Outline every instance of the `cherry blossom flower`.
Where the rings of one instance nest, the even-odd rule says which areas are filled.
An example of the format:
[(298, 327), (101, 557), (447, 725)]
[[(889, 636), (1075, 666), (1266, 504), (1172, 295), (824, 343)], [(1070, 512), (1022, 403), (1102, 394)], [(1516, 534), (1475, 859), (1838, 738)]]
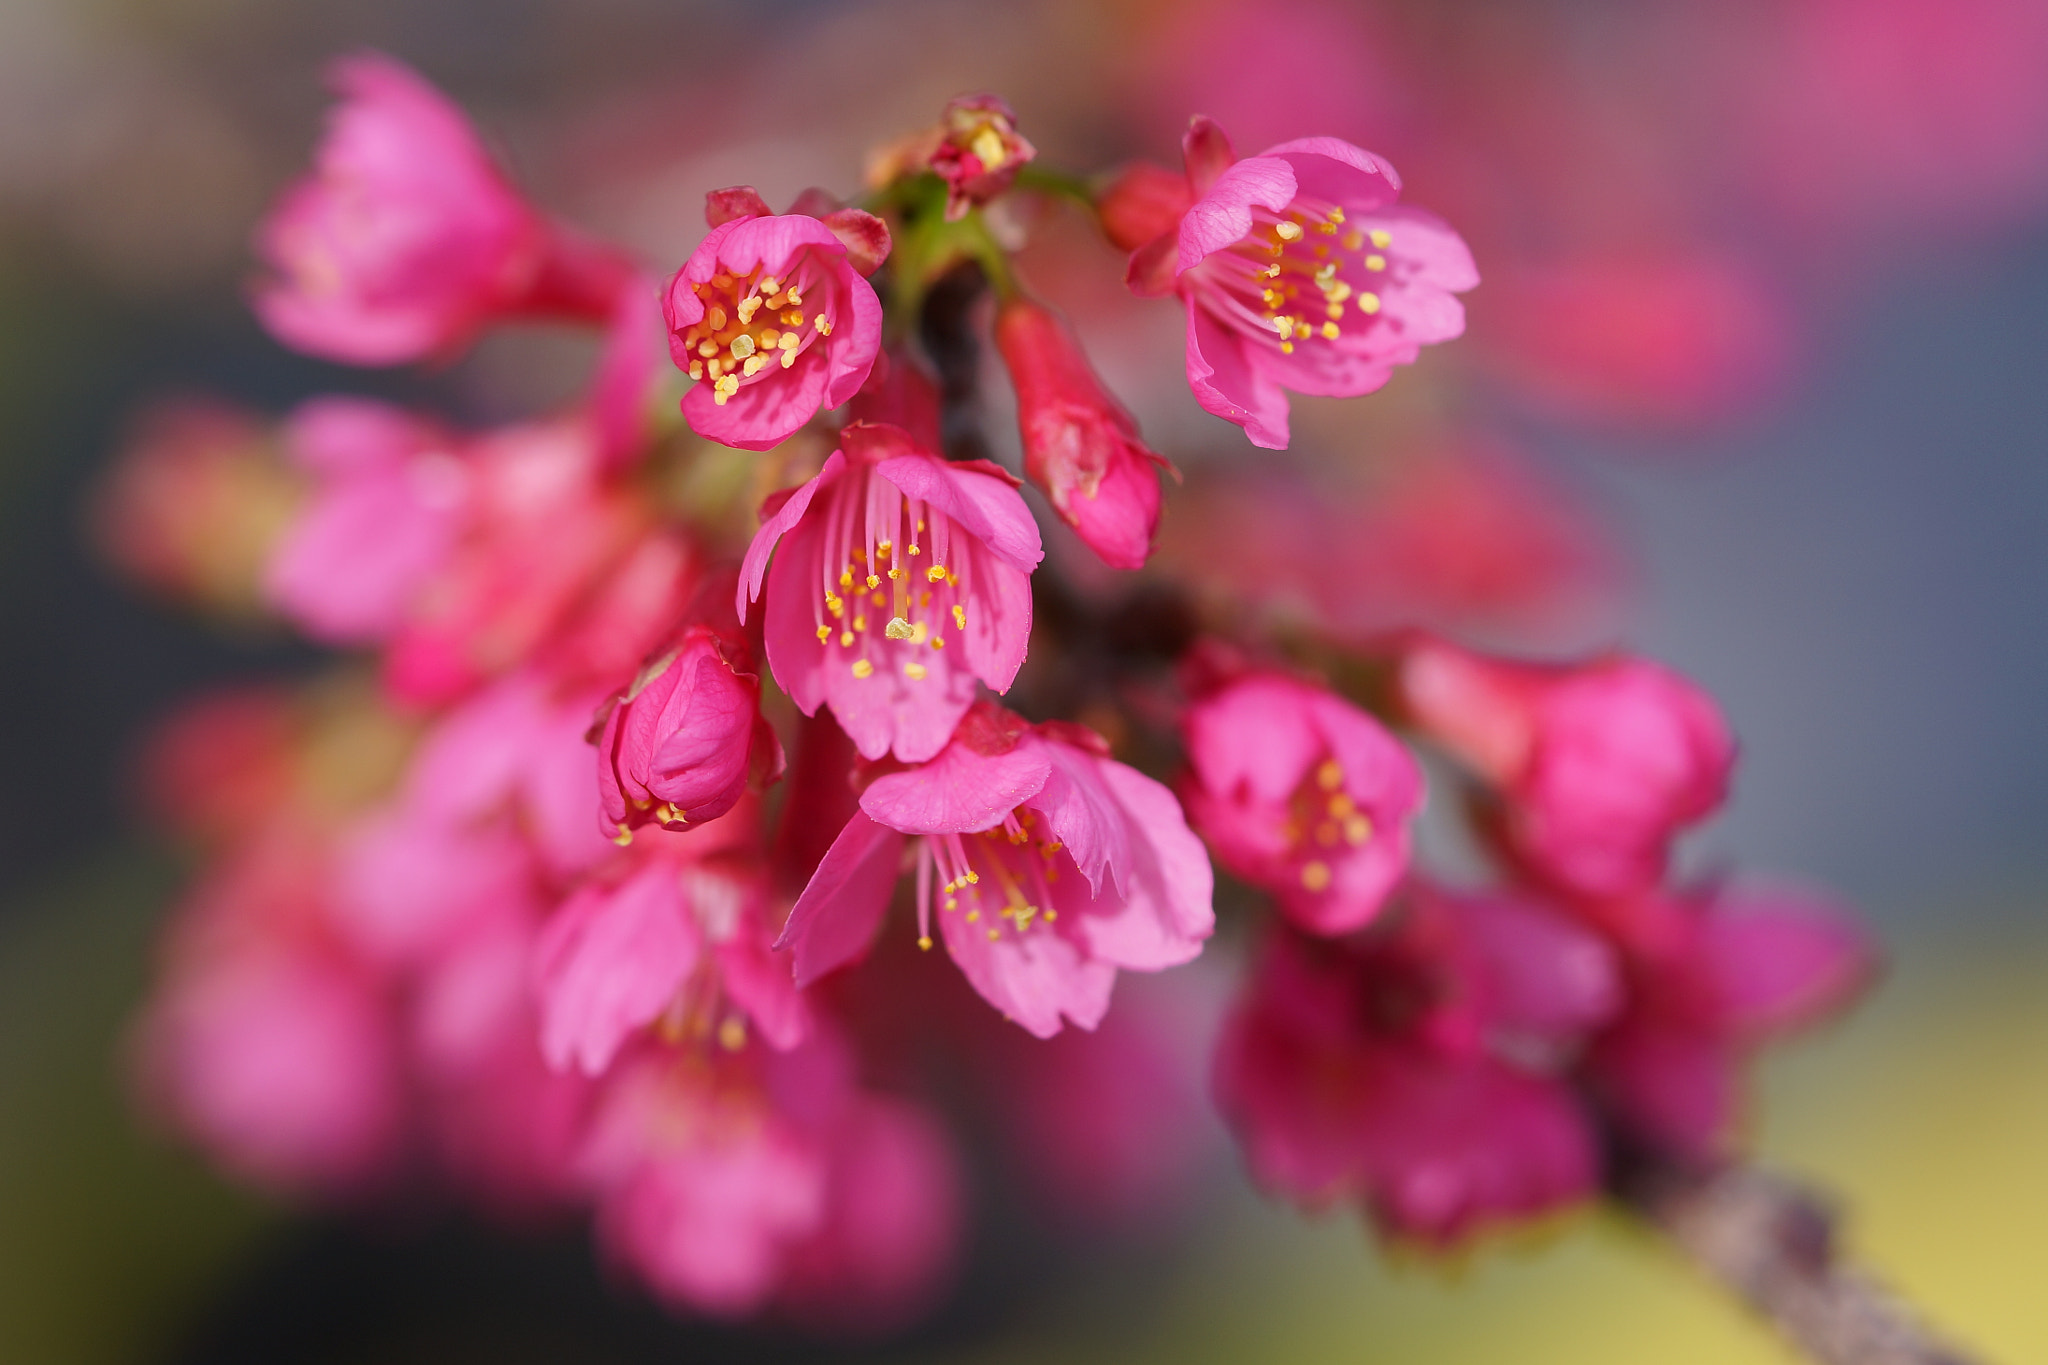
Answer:
[(1328, 396), (1360, 396), (1386, 384), (1395, 365), (1414, 362), (1422, 346), (1457, 337), (1465, 324), (1457, 293), (1474, 287), (1479, 279), (1464, 241), (1436, 216), (1397, 203), (1401, 182), (1387, 162), (1340, 139), (1321, 137), (1284, 142), (1257, 156), (1238, 161), (1220, 127), (1198, 118), (1183, 141), (1189, 203), (1175, 224), (1133, 251), (1129, 273), (1131, 287), (1143, 295), (1179, 294), (1188, 312), (1187, 374), (1196, 398), (1206, 410), (1244, 427), (1255, 446), (1285, 448), (1289, 441), (1286, 390)]
[(945, 217), (948, 222), (962, 220), (971, 209), (987, 203), (1008, 189), (1019, 171), (1037, 155), (1034, 146), (1016, 131), (1016, 115), (1007, 103), (995, 95), (958, 96), (947, 103), (937, 124), (883, 149), (870, 158), (865, 177), (870, 186), (880, 190), (903, 176), (929, 172), (938, 176), (947, 189)]
[(1680, 831), (1714, 812), (1724, 799), (1736, 749), (1718, 708), (1706, 693), (1678, 674), (1647, 660), (1619, 656), (1578, 667), (1540, 666), (1485, 659), (1441, 642), (1423, 641), (1408, 650), (1400, 670), (1403, 700), (1420, 724), (1502, 793), (1501, 836), (1511, 856), (1530, 873), (1563, 889), (1587, 895), (1623, 895), (1652, 889), (1663, 880), (1671, 842)]
[(1161, 510), (1157, 468), (1171, 466), (1142, 443), (1134, 418), (1102, 385), (1073, 336), (1055, 314), (1040, 304), (1019, 297), (1004, 304), (996, 322), (996, 339), (1016, 390), (1027, 477), (1047, 495), (1056, 511), (1109, 566), (1127, 569), (1141, 569), (1150, 553)]
[(367, 53), (336, 62), (330, 79), (343, 100), (333, 112), (312, 173), (284, 193), (258, 231), (256, 247), (272, 273), (256, 288), (255, 307), (269, 329), (288, 345), (329, 359), (379, 366), (439, 356), (461, 349), (483, 325), (509, 316), (546, 316), (600, 322), (611, 313), (616, 295), (631, 286), (633, 272), (623, 259), (547, 222), (510, 186), (459, 109), (407, 67), (379, 54)]
[(1627, 1010), (1596, 1040), (1585, 1065), (1591, 1083), (1625, 1133), (1674, 1157), (1705, 1164), (1728, 1154), (1735, 1134), (1742, 1066), (1758, 1045), (1827, 1017), (1845, 1007), (1871, 978), (1877, 962), (1873, 945), (1839, 904), (1808, 892), (1768, 887), (1736, 888), (1679, 895), (1661, 893), (1602, 907), (1598, 914), (1619, 945), (1628, 977)]
[(1168, 789), (1109, 757), (1101, 739), (1079, 727), (1057, 723), (1034, 728), (984, 702), (966, 715), (950, 744), (930, 762), (875, 778), (793, 909), (777, 946), (793, 948), (797, 981), (802, 986), (861, 955), (881, 925), (910, 839), (915, 839), (920, 944), (929, 945), (934, 914), (950, 955), (982, 997), (1033, 1034), (1049, 1038), (1067, 1021), (1092, 1029), (1106, 1012), (1117, 969), (1154, 971), (1193, 960), (1214, 928), (1210, 865)]
[(1314, 933), (1344, 934), (1370, 923), (1408, 868), (1409, 823), (1423, 803), (1422, 773), (1409, 752), (1370, 715), (1328, 691), (1276, 673), (1255, 672), (1226, 683), (1192, 704), (1183, 718), (1183, 735), (1191, 767), (1179, 790), (1191, 819), (1227, 869), (1274, 896), (1280, 908), (1297, 926)]
[(1457, 1241), (1486, 1225), (1548, 1211), (1592, 1194), (1599, 1174), (1594, 1132), (1560, 1073), (1572, 1047), (1618, 1005), (1617, 972), (1602, 942), (1566, 919), (1504, 897), (1468, 898), (1427, 891), (1415, 898), (1391, 933), (1331, 942), (1275, 926), (1218, 1046), (1214, 1075), (1217, 1096), (1258, 1182), (1309, 1208), (1362, 1200), (1386, 1230), (1433, 1244)]
[(880, 348), (882, 312), (879, 298), (849, 258), (848, 246), (830, 225), (806, 214), (749, 215), (718, 223), (668, 284), (663, 305), (672, 359), (697, 383), (682, 400), (685, 419), (697, 434), (738, 448), (764, 450), (787, 438), (821, 409), (844, 405), (867, 379)]
[(766, 578), (765, 650), (776, 680), (807, 716), (826, 704), (864, 757), (924, 761), (943, 748), (975, 696), (975, 680), (1006, 691), (1026, 655), (1031, 623), (1029, 576), (1043, 556), (1038, 529), (1009, 475), (987, 462), (950, 463), (921, 447), (900, 427), (855, 422), (841, 433), (841, 445), (818, 475), (769, 509), (744, 561), (738, 607), (742, 621)]

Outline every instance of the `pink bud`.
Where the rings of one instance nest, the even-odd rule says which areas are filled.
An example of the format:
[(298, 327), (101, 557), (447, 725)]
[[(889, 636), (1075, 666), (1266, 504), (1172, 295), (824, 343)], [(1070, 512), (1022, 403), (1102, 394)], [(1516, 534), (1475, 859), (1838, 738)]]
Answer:
[(1004, 304), (995, 333), (1018, 394), (1020, 428), (1028, 477), (1047, 495), (1060, 515), (1105, 562), (1116, 568), (1141, 569), (1150, 552), (1160, 513), (1160, 491), (1154, 467), (1167, 463), (1141, 442), (1135, 420), (1103, 387), (1074, 337), (1056, 315), (1042, 305), (1020, 298)]
[(635, 827), (653, 822), (678, 831), (724, 815), (739, 801), (756, 766), (779, 773), (782, 761), (778, 742), (759, 714), (759, 682), (755, 674), (736, 669), (730, 657), (737, 649), (701, 623), (688, 628), (675, 650), (649, 665), (607, 714), (599, 744), (599, 778), (605, 831), (625, 836)]

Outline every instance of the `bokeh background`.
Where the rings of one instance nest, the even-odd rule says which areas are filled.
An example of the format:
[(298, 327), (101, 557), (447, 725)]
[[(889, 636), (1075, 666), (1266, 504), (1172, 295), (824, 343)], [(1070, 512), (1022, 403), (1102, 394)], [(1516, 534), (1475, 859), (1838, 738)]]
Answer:
[[(779, 203), (808, 183), (852, 191), (866, 146), (918, 126), (952, 93), (1000, 90), (1048, 161), (1085, 169), (1172, 153), (1188, 112), (1218, 116), (1246, 150), (1310, 131), (1344, 135), (1393, 158), (1418, 201), (1467, 231), (1487, 281), (1471, 299), (1471, 331), (1362, 406), (1297, 405), (1301, 442), (1380, 468), (1413, 440), (1469, 446), (1590, 538), (1572, 610), (1541, 628), (1550, 647), (1628, 638), (1698, 677), (1721, 697), (1745, 745), (1736, 801), (1696, 854), (1832, 883), (1863, 907), (1888, 945), (1892, 974), (1860, 1013), (1767, 1066), (1757, 1138), (1763, 1154), (1841, 1192), (1854, 1245), (1964, 1340), (2008, 1362), (2048, 1356), (2048, 721), (2048, 5), (2039, 0), (1018, 0), (732, 0), (0, 0), (0, 1213), (0, 1359), (27, 1362), (546, 1362), (826, 1358), (835, 1349), (796, 1336), (675, 1324), (602, 1275), (578, 1233), (512, 1240), (437, 1210), (352, 1225), (261, 1205), (137, 1120), (120, 1053), (176, 866), (136, 798), (131, 755), (154, 718), (212, 682), (308, 671), (313, 653), (260, 625), (214, 630), (125, 587), (94, 555), (86, 512), (97, 480), (148, 403), (199, 391), (273, 414), (323, 389), (381, 393), (481, 423), (543, 408), (572, 391), (588, 358), (576, 342), (514, 334), (434, 374), (344, 372), (277, 348), (242, 305), (249, 228), (317, 136), (325, 59), (370, 44), (409, 60), (473, 110), (540, 201), (673, 267), (696, 241), (705, 189), (750, 181)], [(1173, 1217), (1101, 1238), (1046, 1225), (1012, 1193), (982, 1190), (973, 1259), (947, 1307), (907, 1339), (858, 1347), (860, 1358), (929, 1361), (1776, 1361), (1779, 1347), (1655, 1245), (1598, 1214), (1439, 1267), (1385, 1254), (1354, 1220), (1303, 1221), (1251, 1194), (1219, 1137), (1198, 1198)], [(1200, 414), (1179, 382), (1173, 320), (1132, 308), (1113, 255), (1061, 220), (1038, 222), (1026, 272), (1074, 316), (1098, 362), (1196, 484), (1250, 458), (1239, 434)]]

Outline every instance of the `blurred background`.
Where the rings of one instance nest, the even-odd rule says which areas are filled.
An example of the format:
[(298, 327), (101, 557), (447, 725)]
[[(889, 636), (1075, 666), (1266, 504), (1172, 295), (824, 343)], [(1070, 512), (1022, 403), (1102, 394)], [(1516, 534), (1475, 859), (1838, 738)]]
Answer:
[[(202, 393), (266, 415), (327, 389), (380, 394), (481, 423), (548, 408), (581, 382), (588, 350), (554, 335), (506, 335), (437, 373), (347, 371), (292, 355), (265, 337), (243, 303), (249, 229), (318, 136), (326, 59), (368, 45), (408, 60), (472, 111), (540, 203), (673, 269), (699, 237), (706, 189), (750, 182), (779, 204), (810, 183), (853, 193), (867, 147), (925, 124), (953, 93), (1000, 91), (1048, 163), (1090, 172), (1143, 156), (1172, 163), (1188, 113), (1215, 115), (1248, 153), (1280, 138), (1329, 132), (1379, 151), (1472, 242), (1486, 281), (1470, 300), (1471, 330), (1363, 405), (1296, 404), (1299, 459), (1274, 477), (1343, 481), (1396, 550), (1356, 605), (1367, 617), (1454, 617), (1539, 651), (1627, 639), (1698, 677), (1722, 699), (1745, 746), (1736, 801), (1694, 854), (1838, 886), (1879, 926), (1893, 972), (1864, 1009), (1766, 1068), (1760, 1149), (1842, 1193), (1854, 1244), (1961, 1338), (2000, 1360), (2048, 1359), (2048, 991), (2048, 406), (2048, 5), (2039, 0), (1027, 0), (1003, 6), (941, 0), (306, 0), (0, 0), (0, 993), (0, 1359), (26, 1362), (609, 1361), (826, 1358), (836, 1351), (796, 1335), (676, 1324), (603, 1275), (579, 1231), (513, 1239), (437, 1210), (349, 1225), (261, 1205), (141, 1122), (124, 1088), (122, 1042), (178, 872), (135, 793), (135, 747), (171, 705), (221, 681), (309, 672), (316, 654), (263, 624), (207, 625), (126, 587), (93, 550), (92, 490), (152, 403)], [(1219, 1136), (1187, 1207), (1108, 1237), (1078, 1237), (1003, 1189), (980, 1190), (973, 1258), (948, 1305), (907, 1339), (858, 1347), (867, 1360), (1775, 1361), (1776, 1344), (1659, 1249), (1599, 1215), (1443, 1267), (1385, 1255), (1354, 1219), (1306, 1222), (1252, 1194)], [(1252, 452), (1185, 393), (1173, 309), (1141, 309), (1121, 288), (1122, 263), (1075, 216), (1029, 220), (1026, 276), (1059, 304), (1190, 487), (1169, 505), (1164, 560), (1193, 573)]]

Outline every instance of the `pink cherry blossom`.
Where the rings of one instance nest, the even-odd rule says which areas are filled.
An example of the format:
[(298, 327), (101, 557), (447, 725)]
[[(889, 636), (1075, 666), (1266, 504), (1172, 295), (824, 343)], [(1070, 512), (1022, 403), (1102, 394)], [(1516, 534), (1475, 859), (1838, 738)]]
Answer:
[(1020, 297), (1005, 304), (996, 322), (996, 339), (1016, 390), (1027, 477), (1046, 494), (1057, 512), (1105, 562), (1115, 568), (1141, 569), (1150, 553), (1160, 511), (1159, 467), (1171, 467), (1142, 443), (1134, 418), (1101, 384), (1073, 336), (1055, 314), (1035, 302)]
[(448, 433), (401, 410), (371, 399), (319, 398), (300, 406), (286, 425), (286, 443), (292, 461), (313, 479), (313, 496), (269, 561), (265, 584), (269, 598), (285, 616), (316, 639), (335, 644), (374, 643), (390, 637), (403, 624), (430, 579), (447, 564), (472, 512), (474, 475)]
[(759, 711), (760, 690), (741, 643), (700, 624), (689, 627), (674, 649), (648, 665), (611, 707), (598, 742), (598, 766), (604, 831), (623, 835), (648, 822), (678, 830), (720, 817), (741, 799), (752, 775), (778, 775), (782, 765), (780, 744)]
[(1669, 1156), (1705, 1163), (1729, 1154), (1739, 1116), (1741, 1072), (1749, 1054), (1764, 1042), (1823, 1019), (1846, 1006), (1870, 980), (1876, 965), (1875, 949), (1842, 906), (1811, 893), (1775, 888), (1736, 889), (1686, 896), (1662, 894), (1604, 907), (1604, 918), (1616, 935), (1629, 978), (1628, 1009), (1595, 1043), (1585, 1063), (1591, 1083), (1625, 1133)]
[(1255, 445), (1274, 449), (1288, 446), (1288, 405), (1282, 389), (1325, 396), (1358, 396), (1386, 384), (1395, 365), (1414, 362), (1422, 346), (1459, 336), (1465, 321), (1456, 295), (1479, 282), (1469, 251), (1458, 234), (1433, 214), (1397, 204), (1401, 182), (1387, 162), (1338, 138), (1316, 137), (1285, 142), (1240, 161), (1217, 125), (1198, 118), (1183, 141), (1189, 203), (1176, 226), (1135, 250), (1128, 275), (1133, 289), (1147, 295), (1179, 294), (1188, 312), (1187, 371), (1190, 385), (1203, 408), (1243, 427)]
[(598, 1235), (613, 1256), (669, 1303), (722, 1317), (744, 1314), (776, 1301), (842, 1326), (885, 1326), (926, 1301), (951, 1263), (958, 1233), (958, 1174), (949, 1145), (932, 1120), (908, 1105), (861, 1091), (852, 1072), (853, 1058), (837, 1035), (820, 1035), (788, 1053), (749, 1047), (696, 1054), (644, 1048), (609, 1076), (582, 1156), (586, 1179), (597, 1199)]
[(1423, 776), (1411, 754), (1370, 715), (1330, 692), (1276, 673), (1255, 672), (1229, 682), (1190, 705), (1181, 725), (1191, 770), (1179, 789), (1191, 819), (1226, 868), (1274, 897), (1282, 911), (1301, 928), (1321, 934), (1345, 934), (1370, 923), (1408, 868), (1411, 821), (1423, 804)]
[(827, 223), (803, 214), (739, 217), (716, 225), (670, 282), (663, 302), (672, 358), (697, 383), (683, 399), (684, 418), (700, 436), (745, 449), (766, 449), (787, 438), (821, 409), (844, 405), (867, 379), (880, 348), (882, 308), (873, 289), (849, 260), (848, 246)]
[(1005, 1015), (1041, 1038), (1058, 1033), (1064, 1020), (1092, 1029), (1106, 1012), (1117, 969), (1155, 971), (1195, 959), (1214, 927), (1209, 862), (1166, 787), (1113, 760), (1093, 733), (1060, 723), (1035, 728), (985, 702), (969, 712), (949, 745), (931, 761), (875, 779), (796, 904), (777, 946), (793, 948), (797, 980), (802, 986), (861, 955), (881, 924), (910, 841), (915, 839), (920, 943), (929, 944), (934, 910), (948, 951), (974, 988)]
[(1401, 668), (1403, 700), (1422, 726), (1503, 793), (1502, 834), (1511, 855), (1531, 873), (1568, 891), (1597, 896), (1625, 895), (1654, 888), (1663, 878), (1671, 842), (1680, 831), (1716, 811), (1725, 796), (1736, 748), (1713, 699), (1686, 678), (1650, 661), (1623, 656), (1574, 667), (1529, 665), (1486, 659), (1440, 642), (1424, 641), (1409, 649)]
[(1592, 1194), (1598, 1177), (1593, 1129), (1558, 1072), (1572, 1044), (1613, 1011), (1618, 999), (1613, 962), (1598, 939), (1561, 918), (1514, 901), (1458, 899), (1430, 891), (1417, 899), (1391, 934), (1328, 943), (1276, 926), (1218, 1046), (1214, 1072), (1217, 1097), (1259, 1182), (1310, 1208), (1361, 1200), (1387, 1230), (1431, 1243), (1454, 1242), (1489, 1224), (1538, 1214)]
[(1010, 188), (1018, 172), (1037, 155), (1034, 146), (1016, 131), (1016, 115), (1007, 102), (992, 94), (955, 97), (946, 104), (937, 123), (871, 155), (865, 176), (869, 186), (881, 190), (902, 177), (929, 173), (937, 176), (946, 187), (945, 219), (950, 222), (964, 218), (971, 209), (984, 205)]
[(614, 865), (583, 883), (550, 917), (536, 945), (533, 967), (542, 1050), (553, 1067), (601, 1074), (627, 1039), (656, 1022), (688, 1036), (715, 1036), (728, 1047), (744, 1043), (752, 1030), (778, 1049), (796, 1046), (808, 1030), (809, 1010), (792, 983), (789, 959), (771, 954), (763, 871), (747, 849), (729, 849), (758, 816), (750, 810), (718, 826), (720, 834), (685, 836), (647, 830)]
[(153, 1108), (237, 1176), (284, 1194), (333, 1197), (357, 1193), (389, 1173), (397, 1160), (404, 1112), (394, 1023), (384, 985), (375, 972), (325, 935), (327, 850), (322, 840), (279, 826), (239, 848), (194, 889), (177, 922), (161, 981), (138, 1030), (142, 1083)]
[(1024, 658), (1031, 627), (1030, 574), (1043, 556), (1038, 529), (1009, 475), (985, 462), (951, 463), (920, 447), (903, 428), (857, 422), (841, 432), (841, 445), (817, 476), (771, 507), (744, 560), (738, 606), (742, 618), (766, 581), (765, 650), (776, 680), (807, 716), (826, 704), (864, 757), (920, 762), (939, 752), (974, 699), (976, 679), (999, 691), (1007, 690)]
[(336, 62), (330, 76), (342, 100), (333, 112), (312, 173), (284, 193), (258, 231), (256, 247), (272, 274), (257, 288), (255, 305), (265, 324), (286, 344), (327, 358), (368, 365), (394, 364), (453, 352), (494, 319), (524, 314), (602, 321), (633, 274), (621, 258), (549, 224), (510, 186), (459, 109), (411, 70), (383, 55), (367, 53)]

